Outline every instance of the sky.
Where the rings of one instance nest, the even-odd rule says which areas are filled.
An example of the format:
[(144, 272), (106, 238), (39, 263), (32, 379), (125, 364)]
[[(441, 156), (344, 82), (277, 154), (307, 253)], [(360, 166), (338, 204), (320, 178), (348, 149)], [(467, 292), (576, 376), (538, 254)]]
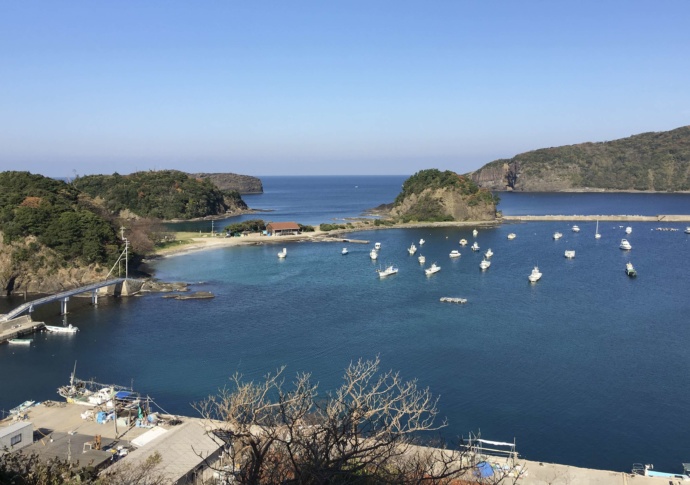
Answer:
[(644, 132), (669, 130), (690, 124), (690, 4), (687, 0), (565, 1), (402, 0), (276, 1), (250, 0), (44, 1), (21, 0), (0, 3), (0, 170), (23, 170), (55, 177), (171, 169), (193, 172), (230, 172), (252, 175), (358, 175), (411, 174), (428, 167), (467, 173), (493, 160), (540, 148), (621, 138)]

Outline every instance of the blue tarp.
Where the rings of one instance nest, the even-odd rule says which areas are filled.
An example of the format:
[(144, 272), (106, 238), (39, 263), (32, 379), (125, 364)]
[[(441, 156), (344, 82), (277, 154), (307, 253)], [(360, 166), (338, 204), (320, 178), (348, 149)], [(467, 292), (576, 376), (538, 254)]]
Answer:
[(126, 399), (132, 396), (133, 394), (132, 392), (124, 391), (120, 391), (115, 394), (115, 398), (118, 399)]
[(485, 478), (490, 477), (494, 475), (494, 471), (492, 467), (489, 463), (485, 462), (481, 462), (476, 465), (477, 471), (477, 475), (481, 478)]

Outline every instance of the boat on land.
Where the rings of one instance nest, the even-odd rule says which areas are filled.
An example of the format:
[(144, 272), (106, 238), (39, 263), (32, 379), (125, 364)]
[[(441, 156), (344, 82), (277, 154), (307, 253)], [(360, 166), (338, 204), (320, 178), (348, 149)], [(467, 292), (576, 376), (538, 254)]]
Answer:
[(35, 401), (31, 400), (29, 400), (22, 403), (14, 408), (10, 409), (9, 413), (12, 415), (17, 415), (21, 413), (35, 404)]
[(463, 304), (467, 303), (467, 299), (456, 297), (441, 297), (439, 302), (445, 302)]
[(494, 253), (493, 252), (490, 247), (485, 253), (485, 258), (489, 259), (490, 258), (492, 257)]
[(619, 247), (623, 250), (628, 250), (632, 249), (632, 248), (631, 244), (626, 240), (628, 239), (622, 239)]
[(627, 226), (625, 229), (625, 233), (627, 234), (631, 234), (632, 230), (632, 227), (631, 226)]
[(507, 239), (512, 240), (516, 238), (516, 234), (514, 233), (510, 233), (507, 235)]
[(572, 228), (572, 232), (576, 232), (574, 233), (580, 232), (580, 229), (578, 225), (573, 225)]
[(562, 233), (558, 232), (555, 232), (553, 235), (553, 239), (556, 240), (560, 239), (563, 236)]
[(376, 242), (374, 246), (374, 249), (378, 251), (379, 250), (381, 249), (381, 244), (380, 242)]
[(50, 332), (55, 333), (75, 333), (79, 330), (78, 327), (72, 326), (74, 325), (69, 324), (68, 326), (53, 326), (45, 325), (45, 329)]
[(376, 260), (378, 256), (378, 251), (377, 253), (376, 249), (372, 249), (370, 252), (370, 257), (372, 260)]
[(625, 271), (627, 275), (631, 277), (635, 277), (637, 274), (635, 269), (631, 262), (627, 262)]
[(480, 266), (479, 264), (481, 270), (485, 270), (489, 268), (491, 264), (490, 260), (484, 259), (480, 262)]
[(473, 231), (473, 236), (476, 237), (477, 237), (478, 233), (478, 231), (479, 230), (475, 229)]
[(421, 255), (418, 257), (418, 261), (420, 264), (424, 264), (426, 260), (425, 256)]
[(467, 244), (467, 240), (463, 238), (464, 239), (460, 239), (459, 244), (463, 246), (465, 246)]
[(281, 252), (278, 253), (278, 257), (281, 258), (281, 259), (286, 257), (287, 253), (287, 252), (286, 248), (283, 248)]
[(426, 276), (431, 275), (441, 270), (441, 267), (436, 265), (436, 263), (432, 263), (432, 264), (429, 268), (425, 269), (425, 274), (428, 275)]
[(408, 249), (409, 254), (412, 255), (416, 253), (417, 249), (417, 248), (413, 242), (410, 247)]
[(452, 250), (449, 255), (450, 258), (457, 258), (461, 256), (460, 252), (457, 250)]
[(398, 268), (393, 265), (389, 265), (384, 269), (379, 269), (375, 270), (378, 272), (379, 277), (383, 278), (388, 276), (394, 274), (398, 273)]
[(347, 248), (346, 247), (342, 249), (341, 254), (343, 255), (347, 255), (349, 252)]
[(532, 271), (528, 278), (530, 282), (537, 282), (542, 276), (542, 274), (539, 269), (538, 266), (535, 266)]
[(480, 248), (476, 241), (475, 241), (471, 247), (472, 251), (479, 251), (480, 249)]
[(425, 240), (422, 238), (420, 238), (419, 243), (420, 247), (421, 246), (425, 243)]
[(575, 257), (575, 250), (566, 250), (564, 254), (565, 258), (571, 259)]
[(7, 341), (10, 344), (21, 345), (28, 346), (29, 344), (30, 346), (33, 341), (33, 339), (12, 338)]

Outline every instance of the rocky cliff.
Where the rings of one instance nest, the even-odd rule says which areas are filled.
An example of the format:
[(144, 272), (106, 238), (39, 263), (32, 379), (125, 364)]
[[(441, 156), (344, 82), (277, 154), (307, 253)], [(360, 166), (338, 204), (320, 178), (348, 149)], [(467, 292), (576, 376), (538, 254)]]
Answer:
[(196, 178), (208, 179), (217, 187), (222, 190), (238, 191), (241, 194), (246, 194), (263, 193), (263, 188), (261, 180), (256, 177), (231, 173), (196, 173), (190, 175)]

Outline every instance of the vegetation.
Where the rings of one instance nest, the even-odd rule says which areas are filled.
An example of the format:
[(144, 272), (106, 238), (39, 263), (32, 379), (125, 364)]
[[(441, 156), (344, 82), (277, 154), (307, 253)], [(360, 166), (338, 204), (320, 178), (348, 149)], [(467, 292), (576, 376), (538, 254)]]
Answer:
[(237, 191), (222, 191), (214, 186), (210, 180), (193, 178), (183, 172), (171, 170), (139, 172), (123, 176), (116, 173), (112, 175), (92, 175), (76, 178), (72, 184), (76, 189), (84, 192), (100, 203), (109, 211), (115, 215), (127, 210), (141, 217), (169, 220), (174, 219), (189, 219), (222, 214), (226, 212), (233, 202), (247, 208)]
[[(1, 172), (0, 177), (0, 227), (6, 244), (23, 241), (27, 238), (34, 237), (37, 244), (47, 246), (66, 261), (77, 260), (85, 264), (109, 262), (119, 254), (120, 241), (113, 222), (95, 211), (88, 201), (83, 199), (75, 187), (60, 181), (26, 172)], [(19, 248), (12, 258), (18, 262), (28, 259), (29, 254), (23, 254)], [(37, 251), (39, 246), (35, 245), (28, 249), (33, 252)]]
[(252, 232), (252, 233), (261, 232), (266, 229), (266, 224), (264, 220), (260, 219), (253, 219), (231, 224), (224, 228), (225, 231), (231, 234), (241, 233), (245, 231)]
[(340, 224), (321, 223), (319, 227), (321, 231), (327, 232), (335, 230), (343, 230), (348, 228), (348, 226), (341, 224)]

